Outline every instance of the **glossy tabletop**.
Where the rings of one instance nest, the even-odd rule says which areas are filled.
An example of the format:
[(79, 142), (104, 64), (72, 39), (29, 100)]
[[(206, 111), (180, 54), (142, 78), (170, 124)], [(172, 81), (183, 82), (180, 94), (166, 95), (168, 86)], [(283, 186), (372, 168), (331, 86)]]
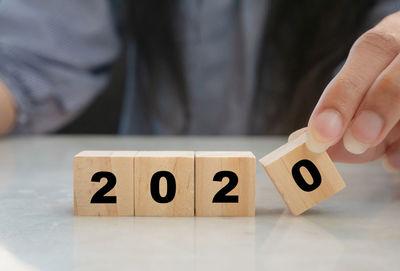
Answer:
[(257, 163), (256, 202), (256, 217), (160, 217), (73, 217), (73, 177), (72, 160), (74, 155), (83, 150), (250, 150), (259, 158), (286, 142), (284, 138), (256, 137), (135, 137), (49, 136), (45, 137), (10, 137), (0, 141), (0, 270), (267, 270), (400, 270), (400, 178), (385, 172), (378, 162), (360, 165), (336, 164), (348, 187), (297, 218), (292, 216), (262, 168)]

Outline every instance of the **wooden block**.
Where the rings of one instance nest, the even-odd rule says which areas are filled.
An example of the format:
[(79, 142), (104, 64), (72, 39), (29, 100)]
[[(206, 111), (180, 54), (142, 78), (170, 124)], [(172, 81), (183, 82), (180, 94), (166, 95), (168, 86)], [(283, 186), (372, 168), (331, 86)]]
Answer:
[(159, 152), (153, 151), (142, 151), (137, 154), (135, 164), (135, 216), (194, 216), (194, 152), (190, 151), (179, 151), (181, 152), (167, 151)]
[(196, 173), (195, 177), (196, 183), (196, 216), (255, 216), (255, 156), (250, 152), (196, 152), (196, 158), (195, 167)]
[(105, 216), (134, 216), (134, 158), (137, 152), (133, 151), (84, 151), (74, 156), (74, 215)]
[(308, 150), (305, 144), (306, 140), (306, 134), (303, 134), (262, 158), (260, 162), (276, 187), (290, 210), (294, 215), (298, 215), (312, 207), (346, 187), (345, 184), (330, 158), (326, 152), (320, 153), (314, 153)]

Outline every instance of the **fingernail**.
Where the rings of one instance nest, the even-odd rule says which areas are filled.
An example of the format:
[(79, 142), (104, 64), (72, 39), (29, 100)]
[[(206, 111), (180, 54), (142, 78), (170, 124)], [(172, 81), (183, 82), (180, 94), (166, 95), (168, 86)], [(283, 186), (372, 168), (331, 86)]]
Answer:
[(308, 128), (307, 135), (308, 133), (306, 145), (310, 151), (319, 153), (325, 151), (337, 138), (339, 136), (342, 129), (342, 119), (340, 113), (337, 111), (332, 109), (328, 109), (318, 114), (313, 120), (312, 125), (309, 130)]
[(307, 132), (307, 138), (306, 145), (308, 149), (312, 152), (316, 153), (320, 153), (325, 151), (329, 148), (329, 144), (327, 143), (322, 143), (317, 140), (316, 140), (311, 131), (311, 129), (310, 128)]
[(382, 159), (382, 165), (384, 169), (388, 172), (393, 173), (400, 173), (400, 151), (396, 151), (398, 152), (393, 153), (388, 156), (389, 155), (385, 155)]
[(383, 119), (379, 115), (372, 111), (367, 110), (361, 112), (355, 119), (352, 124), (350, 129), (351, 129), (353, 135), (356, 135), (357, 139), (361, 142), (366, 144), (370, 144), (375, 142), (382, 130), (384, 125)]
[(383, 121), (381, 117), (372, 111), (362, 111), (355, 119), (346, 133), (343, 140), (345, 148), (350, 152), (354, 154), (360, 154), (366, 151), (371, 145), (378, 137), (382, 130), (383, 126)]
[(346, 150), (351, 153), (356, 154), (361, 154), (365, 152), (368, 149), (369, 145), (360, 142), (354, 138), (350, 130), (351, 129), (348, 129), (345, 134), (343, 138), (343, 144)]

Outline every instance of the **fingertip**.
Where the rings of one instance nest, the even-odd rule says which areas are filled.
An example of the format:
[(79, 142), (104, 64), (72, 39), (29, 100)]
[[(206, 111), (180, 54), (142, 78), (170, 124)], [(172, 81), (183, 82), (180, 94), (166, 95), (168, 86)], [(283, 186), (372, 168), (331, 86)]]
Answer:
[(325, 151), (329, 148), (329, 144), (327, 143), (323, 143), (317, 140), (311, 131), (311, 129), (308, 129), (307, 133), (307, 137), (306, 144), (307, 148), (312, 152), (316, 153), (320, 153)]
[(379, 137), (384, 127), (384, 123), (383, 119), (380, 115), (373, 111), (369, 110), (362, 110), (355, 118), (352, 123), (350, 129), (353, 136), (358, 139), (358, 141), (363, 143), (366, 145), (371, 145), (375, 144)]
[(386, 171), (390, 173), (399, 174), (400, 172), (400, 168), (398, 168), (392, 165), (389, 160), (387, 156), (385, 155), (382, 159), (382, 166), (385, 170)]
[(348, 129), (345, 134), (343, 138), (343, 144), (346, 150), (351, 153), (354, 154), (358, 155), (364, 153), (369, 147), (369, 145), (361, 142), (355, 139), (350, 130), (351, 129)]
[(310, 121), (309, 125), (307, 142), (307, 146), (311, 151), (316, 152), (321, 152), (326, 151), (327, 148), (335, 143), (340, 138), (342, 131), (343, 127), (343, 123), (341, 115), (337, 110), (331, 109), (326, 109), (319, 113), (314, 117)]
[(400, 173), (400, 149), (396, 149), (394, 150), (389, 150), (389, 152), (386, 152), (382, 159), (382, 164), (385, 169), (389, 172), (394, 173)]

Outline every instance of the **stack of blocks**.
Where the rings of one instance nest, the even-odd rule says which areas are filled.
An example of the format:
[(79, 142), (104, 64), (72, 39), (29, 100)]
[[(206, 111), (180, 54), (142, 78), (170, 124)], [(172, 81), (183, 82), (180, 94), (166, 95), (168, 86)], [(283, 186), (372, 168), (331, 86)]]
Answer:
[(255, 156), (250, 152), (203, 152), (181, 151), (163, 151), (159, 152), (141, 151), (84, 151), (74, 157), (74, 215), (123, 216), (249, 216), (255, 216)]
[[(122, 216), (255, 216), (255, 156), (250, 152), (203, 152), (181, 151), (84, 151), (74, 157), (74, 215)], [(344, 188), (345, 184), (327, 153), (312, 153), (306, 147), (306, 137), (305, 133), (262, 158), (260, 162), (283, 198), (292, 214), (298, 215)]]

